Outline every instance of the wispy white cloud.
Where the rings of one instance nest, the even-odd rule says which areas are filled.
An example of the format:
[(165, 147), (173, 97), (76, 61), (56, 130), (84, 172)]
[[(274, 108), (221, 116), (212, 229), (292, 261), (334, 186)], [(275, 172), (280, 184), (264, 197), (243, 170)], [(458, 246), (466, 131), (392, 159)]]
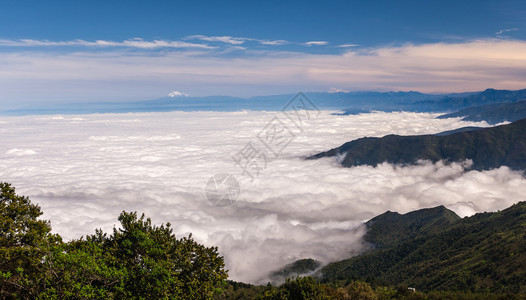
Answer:
[(343, 48), (356, 47), (361, 46), (357, 44), (341, 44), (343, 45), (339, 45), (335, 47)]
[(289, 42), (285, 40), (256, 40), (260, 43), (264, 45), (272, 45), (276, 46), (289, 44)]
[(506, 33), (510, 32), (517, 31), (520, 29), (518, 28), (509, 28), (507, 29), (502, 29), (498, 31), (495, 33), (497, 36), (501, 36)]
[(144, 49), (165, 48), (191, 48), (212, 49), (217, 48), (203, 44), (191, 43), (180, 41), (157, 40), (147, 41), (140, 38), (135, 38), (122, 41), (101, 40), (89, 41), (79, 39), (70, 41), (53, 41), (45, 40), (23, 39), (14, 40), (4, 39), (0, 39), (0, 46), (23, 47), (50, 46), (76, 46), (99, 47), (127, 47)]
[(308, 46), (317, 46), (328, 45), (328, 42), (326, 41), (311, 41), (303, 43)]
[(244, 43), (249, 41), (256, 42), (263, 45), (269, 45), (276, 46), (288, 44), (289, 42), (285, 40), (272, 40), (260, 39), (240, 37), (224, 36), (213, 36), (197, 35), (193, 35), (185, 38), (190, 40), (192, 39), (196, 39), (204, 41), (213, 42), (220, 42), (235, 45), (240, 45)]
[(197, 35), (193, 35), (185, 38), (186, 39), (195, 39), (212, 42), (219, 42), (226, 43), (234, 45), (239, 45), (244, 43), (247, 39), (243, 38), (239, 38), (228, 36), (213, 36)]

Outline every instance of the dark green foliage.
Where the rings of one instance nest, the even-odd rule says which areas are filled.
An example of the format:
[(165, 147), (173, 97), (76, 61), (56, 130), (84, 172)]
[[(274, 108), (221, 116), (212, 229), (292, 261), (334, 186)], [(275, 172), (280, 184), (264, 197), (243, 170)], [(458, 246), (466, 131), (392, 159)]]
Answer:
[(93, 235), (66, 243), (62, 242), (59, 236), (50, 234), (51, 229), (48, 222), (36, 219), (42, 214), (38, 206), (32, 204), (27, 197), (17, 196), (10, 184), (0, 183), (2, 191), (0, 202), (0, 298), (105, 299), (111, 298), (128, 299), (209, 299), (222, 291), (227, 274), (224, 268), (224, 261), (215, 248), (208, 248), (195, 242), (191, 237), (176, 239), (170, 224), (155, 226), (144, 215), (139, 218), (136, 213), (122, 213), (119, 217), (121, 228), (115, 229), (110, 236), (99, 230)]
[[(391, 213), (378, 217), (373, 225), (378, 229), (368, 238), (382, 243), (380, 248), (350, 259), (330, 264), (321, 270), (325, 281), (338, 282), (360, 278), (379, 285), (393, 285), (406, 284), (421, 290), (467, 291), (481, 293), (488, 292), (526, 294), (526, 220), (526, 202), (522, 202), (500, 212), (479, 214), (452, 222), (430, 223), (413, 232), (415, 235), (412, 239), (405, 234), (394, 235), (397, 228), (391, 228), (393, 219), (404, 219)], [(400, 238), (387, 239), (383, 238), (386, 233)], [(399, 230), (406, 230), (409, 222)]]
[(16, 195), (15, 190), (9, 183), (0, 183), (1, 192), (0, 197), (0, 297), (5, 298), (9, 296), (15, 298), (34, 298), (45, 283), (47, 267), (49, 261), (48, 252), (61, 243), (60, 237), (50, 233), (51, 229), (49, 222), (37, 219), (42, 213), (39, 207), (35, 205), (26, 197)]
[(500, 103), (466, 108), (454, 113), (447, 114), (437, 117), (443, 119), (448, 118), (463, 117), (462, 120), (467, 121), (473, 121), (477, 122), (481, 121), (485, 121), (491, 124), (495, 124), (507, 121), (512, 122), (526, 118), (526, 101), (519, 101), (521, 102), (507, 103)]
[(218, 300), (225, 299), (235, 300), (256, 299), (260, 299), (265, 292), (274, 288), (272, 285), (264, 286), (256, 286), (249, 284), (238, 282), (228, 280), (226, 283), (222, 293), (215, 295), (214, 299)]
[(287, 299), (292, 300), (315, 299), (330, 299), (330, 290), (311, 277), (300, 277), (295, 279), (287, 279), (286, 282), (277, 288), (274, 293), (267, 294), (263, 299)]
[(473, 160), (473, 169), (484, 170), (506, 166), (518, 170), (526, 170), (526, 118), (510, 124), (444, 136), (429, 135), (411, 136), (404, 136), (390, 135), (380, 138), (362, 138), (346, 143), (340, 147), (309, 157), (313, 159), (330, 156), (345, 155), (341, 165), (348, 167), (360, 165), (377, 165), (384, 162), (406, 165), (415, 163), (419, 160), (428, 160), (434, 162), (441, 160), (452, 162), (460, 162), (469, 159)]
[[(520, 203), (498, 213), (485, 213), (462, 219), (443, 207), (424, 210), (402, 215), (389, 212), (366, 223), (370, 230), (365, 239), (378, 245), (377, 249), (351, 259), (329, 265), (323, 269), (324, 283), (310, 277), (289, 278), (281, 286), (255, 286), (238, 282), (226, 281), (223, 258), (217, 253), (217, 248), (207, 248), (197, 243), (191, 237), (176, 239), (170, 224), (153, 226), (151, 220), (133, 213), (123, 212), (119, 217), (121, 226), (110, 235), (98, 230), (92, 235), (65, 244), (58, 235), (52, 235), (49, 223), (38, 218), (42, 213), (37, 205), (32, 204), (27, 197), (18, 196), (9, 184), (0, 183), (0, 298), (7, 299), (421, 299), (525, 299), (526, 265), (526, 203)], [(301, 260), (285, 269), (295, 271), (317, 268), (317, 261)], [(417, 291), (409, 290), (408, 286), (416, 287)]]
[(195, 242), (191, 237), (176, 240), (170, 225), (152, 226), (150, 219), (145, 219), (143, 214), (139, 219), (135, 213), (127, 213), (123, 212), (119, 217), (122, 229), (114, 229), (113, 235), (108, 238), (103, 238), (102, 244), (105, 251), (111, 253), (116, 260), (109, 263), (116, 267), (126, 269), (127, 275), (123, 282), (126, 290), (122, 296), (127, 297), (131, 296), (149, 299), (156, 299), (173, 297), (193, 299), (209, 298), (214, 294), (214, 289), (220, 287), (223, 281), (227, 278), (224, 268), (223, 258), (218, 255), (217, 248), (207, 248)]
[(327, 299), (350, 300), (358, 299), (362, 300), (391, 299), (445, 299), (456, 300), (489, 299), (501, 300), (510, 299), (526, 299), (526, 296), (514, 294), (477, 293), (467, 292), (443, 291), (424, 292), (417, 290), (411, 290), (407, 285), (389, 286), (380, 286), (374, 287), (367, 283), (362, 281), (352, 281), (346, 285), (337, 285), (321, 283), (310, 277), (290, 279), (285, 283), (277, 287), (272, 285), (262, 286), (256, 286), (232, 282), (229, 282), (228, 286), (223, 294), (216, 296), (215, 300), (228, 299), (293, 299)]
[(440, 136), (445, 136), (461, 132), (467, 132), (481, 129), (484, 127), (475, 127), (470, 126), (466, 127), (463, 127), (455, 129), (442, 132), (433, 135)]
[(384, 248), (409, 239), (413, 239), (418, 236), (423, 236), (440, 231), (445, 226), (452, 224), (461, 218), (454, 213), (443, 206), (437, 206), (439, 207), (418, 210), (403, 215), (389, 211), (370, 220), (366, 224), (368, 228), (365, 238), (366, 241), (372, 244), (377, 248)]
[(300, 275), (310, 273), (316, 270), (322, 264), (318, 261), (313, 259), (300, 259), (271, 274), (271, 280), (278, 282), (288, 278), (296, 277)]

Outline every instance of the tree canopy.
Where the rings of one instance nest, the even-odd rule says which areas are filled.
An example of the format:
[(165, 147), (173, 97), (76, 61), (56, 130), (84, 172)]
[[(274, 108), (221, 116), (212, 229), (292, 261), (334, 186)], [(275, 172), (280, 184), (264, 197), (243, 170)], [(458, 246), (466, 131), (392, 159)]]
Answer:
[(177, 239), (170, 224), (155, 226), (145, 215), (138, 216), (136, 212), (122, 212), (119, 217), (120, 227), (114, 229), (111, 236), (99, 229), (92, 235), (64, 243), (60, 236), (51, 233), (50, 222), (38, 219), (42, 214), (39, 206), (34, 204), (26, 197), (17, 195), (10, 184), (0, 183), (0, 298), (64, 298), (87, 299), (102, 298), (167, 299), (209, 299), (221, 292), (227, 277), (223, 258), (219, 255), (217, 247), (206, 247), (194, 241), (191, 236)]

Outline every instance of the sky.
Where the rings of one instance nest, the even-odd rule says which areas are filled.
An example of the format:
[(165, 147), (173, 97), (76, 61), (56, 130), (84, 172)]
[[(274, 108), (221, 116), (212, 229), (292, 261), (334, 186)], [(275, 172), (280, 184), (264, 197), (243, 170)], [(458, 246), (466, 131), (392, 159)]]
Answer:
[[(42, 208), (44, 219), (50, 220), (53, 231), (68, 240), (92, 233), (98, 228), (111, 233), (121, 211), (136, 211), (152, 218), (154, 224), (171, 223), (177, 237), (191, 235), (200, 243), (218, 247), (226, 262), (230, 279), (246, 282), (266, 284), (268, 274), (298, 259), (313, 258), (325, 263), (349, 257), (365, 249), (361, 239), (365, 231), (361, 223), (388, 210), (404, 213), (418, 209), (444, 205), (462, 216), (468, 216), (478, 212), (502, 210), (523, 199), (526, 192), (526, 180), (522, 174), (504, 167), (487, 171), (473, 171), (466, 167), (467, 163), (445, 164), (441, 162), (402, 167), (388, 164), (342, 168), (336, 158), (305, 160), (307, 156), (336, 147), (350, 140), (365, 136), (430, 134), (466, 126), (490, 126), (484, 122), (462, 122), (459, 118), (435, 119), (437, 115), (402, 112), (387, 113), (381, 112), (347, 116), (333, 115), (328, 110), (304, 120), (302, 127), (295, 127), (281, 112), (184, 112), (0, 117), (0, 166), (0, 180), (12, 183), (18, 194), (27, 196)], [(231, 206), (216, 207), (207, 196), (208, 182), (212, 176), (223, 173), (231, 174), (239, 181), (240, 193)], [(296, 137), (274, 156), (257, 139), (274, 119), (279, 117)], [(242, 164), (234, 164), (234, 158), (250, 144), (268, 157), (257, 161), (261, 172), (243, 173)]]
[(148, 100), (162, 97), (174, 92), (195, 96), (224, 95), (247, 97), (304, 91), (415, 90), (432, 93), (474, 91), (487, 88), (518, 89), (526, 87), (526, 4), (522, 1), (177, 1), (17, 1), (7, 0), (0, 2), (0, 103), (4, 108), (74, 102)]

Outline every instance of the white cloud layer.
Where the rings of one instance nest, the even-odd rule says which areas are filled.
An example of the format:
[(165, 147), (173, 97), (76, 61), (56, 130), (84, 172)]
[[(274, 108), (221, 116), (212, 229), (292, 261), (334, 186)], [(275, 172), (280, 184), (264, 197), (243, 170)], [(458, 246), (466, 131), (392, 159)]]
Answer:
[[(252, 181), (230, 159), (250, 141), (259, 146), (256, 136), (277, 113), (267, 112), (169, 112), (171, 113), (104, 114), (73, 116), (33, 116), (0, 118), (2, 142), (0, 146), (0, 180), (13, 183), (19, 193), (27, 195), (42, 206), (45, 219), (50, 219), (54, 230), (69, 239), (92, 233), (97, 227), (110, 231), (122, 210), (145, 212), (155, 223), (172, 222), (178, 237), (191, 232), (197, 240), (208, 245), (217, 245), (224, 256), (232, 279), (248, 282), (261, 283), (269, 273), (297, 259), (310, 257), (326, 262), (347, 257), (363, 249), (360, 241), (365, 229), (359, 225), (364, 221), (387, 210), (403, 212), (443, 204), (464, 216), (478, 212), (499, 210), (525, 198), (526, 192), (526, 179), (505, 167), (485, 172), (472, 171), (464, 173), (462, 165), (423, 164), (404, 168), (383, 164), (376, 168), (364, 166), (349, 169), (340, 167), (334, 158), (306, 161), (305, 156), (338, 146), (347, 141), (364, 136), (382, 136), (388, 134), (427, 134), (471, 125), (488, 126), (484, 123), (463, 122), (456, 119), (434, 120), (435, 115), (410, 113), (376, 113), (353, 116), (333, 116), (327, 111), (304, 126), (302, 131), (285, 122), (297, 136), (278, 158), (270, 160), (259, 177)], [(234, 205), (223, 208), (213, 206), (206, 198), (204, 190), (209, 177), (218, 173), (229, 173), (236, 176), (241, 186), (240, 198)]]
[[(483, 90), (490, 87), (501, 89), (521, 89), (526, 87), (526, 41), (494, 39), (473, 41), (462, 43), (440, 43), (416, 45), (390, 46), (371, 49), (351, 48), (340, 54), (317, 54), (279, 51), (263, 51), (245, 50), (235, 55), (228, 51), (192, 48), (182, 51), (115, 51), (70, 52), (30, 51), (4, 51), (0, 57), (0, 102), (17, 104), (35, 102), (40, 99), (68, 102), (119, 99), (150, 99), (160, 96), (159, 91), (171, 89), (175, 85), (193, 95), (214, 95), (250, 96), (283, 93), (289, 93), (293, 90), (316, 91), (326, 91), (335, 86), (343, 90), (416, 90), (424, 92), (458, 92)], [(143, 41), (129, 41), (146, 47), (160, 44)]]

